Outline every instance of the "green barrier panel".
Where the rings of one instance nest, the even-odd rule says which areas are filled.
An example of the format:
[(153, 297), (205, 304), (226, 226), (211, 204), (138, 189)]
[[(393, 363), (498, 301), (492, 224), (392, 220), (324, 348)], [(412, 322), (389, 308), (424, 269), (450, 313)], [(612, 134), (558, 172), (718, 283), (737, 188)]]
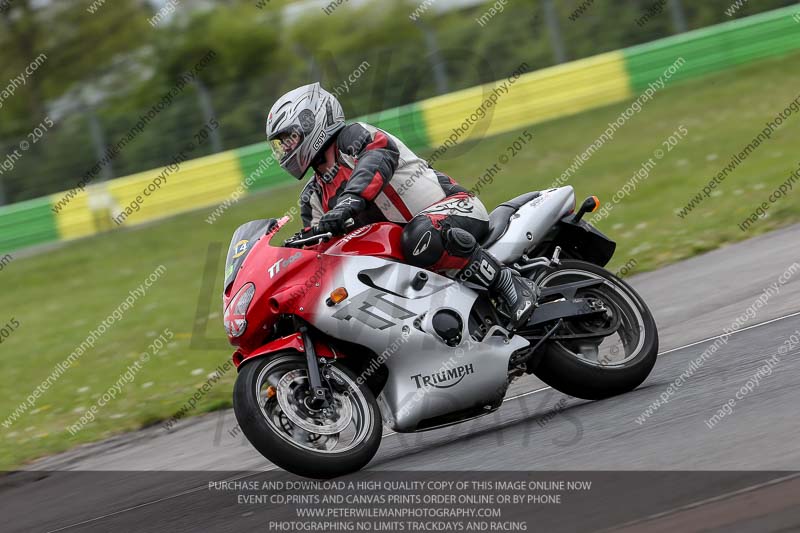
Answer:
[(0, 252), (5, 252), (37, 244), (59, 240), (49, 197), (44, 197), (0, 207)]
[(759, 59), (783, 54), (800, 49), (800, 25), (791, 18), (799, 11), (796, 6), (776, 10), (632, 47), (623, 50), (633, 90), (640, 93), (651, 82), (658, 79), (670, 65), (674, 64), (677, 58), (682, 57), (685, 61), (670, 78), (670, 83), (683, 79), (693, 78)]
[(382, 129), (396, 136), (412, 150), (418, 150), (430, 147), (431, 143), (427, 130), (424, 117), (419, 104), (415, 103), (371, 114), (355, 119), (358, 121), (367, 123)]

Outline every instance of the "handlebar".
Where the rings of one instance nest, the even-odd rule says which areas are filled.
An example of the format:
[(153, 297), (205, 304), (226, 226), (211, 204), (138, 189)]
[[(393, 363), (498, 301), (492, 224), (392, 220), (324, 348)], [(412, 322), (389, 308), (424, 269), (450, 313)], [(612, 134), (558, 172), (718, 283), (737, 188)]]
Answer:
[[(300, 232), (291, 238), (287, 239), (284, 243), (285, 246), (290, 247), (300, 247), (312, 242), (317, 243), (324, 242), (335, 236), (330, 232), (319, 233), (319, 229), (318, 226), (313, 226), (306, 233), (310, 236), (303, 237), (304, 232)], [(355, 226), (355, 221), (353, 218), (349, 218), (344, 222), (345, 229), (349, 229)]]
[(302, 238), (296, 239), (289, 239), (285, 242), (286, 246), (292, 246), (290, 247), (300, 246), (312, 241), (321, 242), (331, 238), (334, 235), (330, 232), (326, 232), (328, 233), (314, 234), (309, 237)]

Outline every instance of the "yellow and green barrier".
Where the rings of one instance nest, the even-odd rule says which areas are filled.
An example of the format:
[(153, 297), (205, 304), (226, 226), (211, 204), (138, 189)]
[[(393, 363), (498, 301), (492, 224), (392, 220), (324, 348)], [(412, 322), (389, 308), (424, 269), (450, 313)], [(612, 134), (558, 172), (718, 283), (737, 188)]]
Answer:
[[(768, 57), (777, 56), (800, 49), (800, 25), (793, 18), (798, 6), (791, 6), (644, 44), (524, 74), (518, 77), (466, 89), (362, 117), (357, 119), (390, 131), (415, 150), (445, 146), (449, 143), (470, 141), (634, 98), (660, 77), (680, 56), (684, 60), (671, 76), (670, 83), (698, 77)], [(0, 207), (0, 253), (52, 241), (83, 237), (116, 227), (113, 217), (130, 205), (164, 169), (156, 169), (93, 185), (74, 196), (66, 207), (55, 213), (53, 207), (66, 193)], [(167, 183), (125, 218), (123, 225), (138, 224), (205, 206), (219, 205), (244, 186), (250, 192), (294, 182), (271, 158), (266, 142), (185, 162), (173, 173), (166, 176)], [(500, 94), (499, 86), (508, 89)]]
[[(682, 64), (671, 73), (669, 83), (703, 76), (711, 73), (768, 57), (780, 55), (800, 49), (800, 25), (792, 18), (797, 10), (795, 6), (772, 11), (616, 51), (529, 73), (508, 86), (508, 91), (490, 109), (488, 124), (473, 126), (482, 136), (493, 135), (634, 98), (662, 76), (677, 58), (684, 58)], [(419, 103), (428, 137), (433, 147), (442, 146), (456, 128), (463, 128), (465, 120), (481, 105), (490, 89), (508, 80), (491, 83), (432, 98)]]

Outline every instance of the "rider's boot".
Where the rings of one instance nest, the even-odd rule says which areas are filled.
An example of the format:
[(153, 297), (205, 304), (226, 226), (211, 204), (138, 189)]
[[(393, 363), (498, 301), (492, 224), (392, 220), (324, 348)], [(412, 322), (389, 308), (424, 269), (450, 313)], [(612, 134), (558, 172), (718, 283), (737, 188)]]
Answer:
[(464, 257), (469, 257), (469, 263), (458, 274), (458, 279), (486, 287), (493, 298), (501, 303), (502, 312), (510, 318), (509, 328), (515, 330), (525, 325), (534, 311), (539, 292), (538, 288), (534, 282), (517, 274), (514, 270), (502, 264), (493, 256), (479, 245), (472, 234), (460, 228), (451, 228), (446, 235), (446, 243), (449, 252)]

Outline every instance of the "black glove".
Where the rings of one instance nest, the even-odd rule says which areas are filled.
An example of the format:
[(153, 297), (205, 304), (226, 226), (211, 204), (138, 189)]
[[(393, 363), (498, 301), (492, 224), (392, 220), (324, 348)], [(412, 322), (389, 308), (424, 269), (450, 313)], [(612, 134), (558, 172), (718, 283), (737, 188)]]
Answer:
[(320, 219), (318, 223), (319, 232), (324, 233), (330, 232), (334, 235), (344, 234), (347, 230), (345, 223), (363, 210), (366, 204), (364, 199), (355, 195), (348, 194), (341, 197), (335, 207), (323, 215)]

